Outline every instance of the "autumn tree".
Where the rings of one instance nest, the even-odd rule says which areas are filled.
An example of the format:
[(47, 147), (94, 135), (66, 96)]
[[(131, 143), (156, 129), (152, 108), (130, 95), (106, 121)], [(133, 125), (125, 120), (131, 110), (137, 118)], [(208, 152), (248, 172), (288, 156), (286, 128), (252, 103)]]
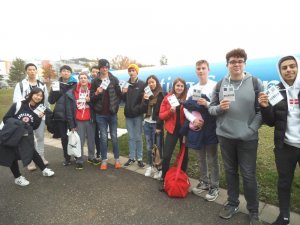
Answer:
[(167, 65), (168, 64), (168, 60), (166, 56), (164, 55), (162, 55), (160, 61), (160, 65)]
[(53, 68), (52, 63), (51, 65), (49, 61), (43, 61), (42, 64), (42, 68), (43, 80), (45, 84), (49, 87), (51, 83), (51, 80), (56, 80), (57, 76), (57, 75), (54, 69)]
[(136, 61), (137, 60), (132, 60), (128, 57), (127, 56), (117, 55), (116, 57), (112, 59), (111, 64), (111, 68), (114, 69), (118, 70), (127, 69), (130, 64), (134, 63), (138, 65)]
[(24, 79), (26, 75), (25, 70), (25, 61), (20, 58), (15, 58), (17, 59), (13, 60), (12, 65), (9, 72), (9, 79), (11, 83), (16, 83)]

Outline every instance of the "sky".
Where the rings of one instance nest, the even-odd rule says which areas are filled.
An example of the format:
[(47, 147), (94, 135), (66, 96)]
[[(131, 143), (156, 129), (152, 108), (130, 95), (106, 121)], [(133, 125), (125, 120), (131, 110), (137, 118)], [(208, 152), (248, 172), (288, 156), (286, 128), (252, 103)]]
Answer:
[(225, 56), (227, 52), (235, 48), (245, 48), (249, 58), (259, 58), (300, 53), (300, 25), (299, 10), (296, 0), (274, 0), (270, 1), (256, 0), (209, 0), (205, 1), (175, 0), (170, 1), (158, 0), (109, 0), (105, 1), (85, 0), (70, 1), (66, 0), (3, 0), (0, 4), (0, 60), (11, 60), (17, 57), (27, 60), (44, 59), (54, 60), (83, 57), (92, 59), (103, 58), (110, 60), (117, 55), (123, 55), (140, 63), (159, 65), (162, 54), (167, 57), (169, 65), (190, 65), (201, 59), (206, 59), (211, 62), (220, 62), (225, 61)]

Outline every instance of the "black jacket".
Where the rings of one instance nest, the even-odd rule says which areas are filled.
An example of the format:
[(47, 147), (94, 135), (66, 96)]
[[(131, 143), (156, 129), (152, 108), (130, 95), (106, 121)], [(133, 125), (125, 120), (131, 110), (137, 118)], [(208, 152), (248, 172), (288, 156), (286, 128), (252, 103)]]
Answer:
[[(153, 107), (153, 111), (151, 120), (156, 121), (156, 128), (162, 130), (163, 128), (163, 122), (159, 117), (160, 106), (163, 100), (164, 96), (162, 92), (160, 92), (157, 97), (157, 101), (155, 105)], [(146, 113), (147, 113), (148, 108), (149, 100), (144, 100), (143, 103), (143, 112)]]
[[(274, 106), (273, 106), (269, 104), (269, 106), (265, 108), (261, 107), (261, 112), (262, 118), (265, 123), (270, 126), (275, 126), (274, 135), (274, 142), (275, 146), (277, 149), (281, 149), (283, 147), (284, 143), (284, 139), (287, 126), (287, 119), (288, 109), (287, 98), (285, 89), (284, 85), (280, 82), (279, 87), (280, 92), (284, 98), (283, 100), (278, 103)], [(300, 102), (300, 91), (298, 94), (298, 99)]]
[(68, 84), (62, 82), (62, 78), (59, 79), (60, 83), (60, 90), (58, 91), (54, 91), (51, 89), (48, 100), (50, 104), (56, 104), (54, 109), (53, 112), (53, 119), (56, 120), (65, 121), (67, 120), (66, 115), (66, 92), (76, 85), (76, 83), (75, 82), (71, 82), (67, 83)]
[(123, 94), (122, 97), (122, 98), (125, 102), (125, 107), (124, 111), (125, 117), (132, 118), (136, 117), (144, 113), (145, 107), (143, 104), (143, 99), (145, 84), (146, 83), (138, 79), (138, 81), (134, 83), (130, 83), (130, 79), (129, 81), (130, 85), (129, 84), (127, 93)]
[(20, 120), (14, 118), (10, 118), (5, 121), (4, 128), (0, 131), (0, 165), (10, 167), (13, 161), (17, 159), (21, 159), (25, 167), (31, 162), (33, 154), (34, 146), (34, 139), (32, 127), (25, 123)]
[(104, 92), (95, 96), (96, 89), (101, 85), (102, 81), (99, 77), (96, 78), (92, 80), (91, 87), (91, 102), (94, 110), (96, 114), (100, 114), (102, 111), (103, 104), (104, 98), (103, 99), (104, 94), (103, 93), (108, 91), (109, 101), (109, 110), (111, 114), (115, 114), (118, 112), (121, 95), (121, 92), (119, 84), (119, 80), (113, 75), (109, 72), (108, 75), (110, 82), (110, 83), (107, 89), (102, 91)]

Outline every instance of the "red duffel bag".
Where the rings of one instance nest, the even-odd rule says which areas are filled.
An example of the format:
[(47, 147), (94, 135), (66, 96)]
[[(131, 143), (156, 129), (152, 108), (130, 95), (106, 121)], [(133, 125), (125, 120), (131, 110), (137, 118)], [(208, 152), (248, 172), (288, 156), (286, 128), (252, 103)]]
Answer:
[(181, 144), (181, 149), (174, 164), (167, 172), (164, 179), (164, 190), (167, 194), (170, 197), (179, 198), (183, 198), (187, 196), (190, 185), (189, 179), (187, 175), (181, 168), (182, 163), (185, 151), (185, 144)]

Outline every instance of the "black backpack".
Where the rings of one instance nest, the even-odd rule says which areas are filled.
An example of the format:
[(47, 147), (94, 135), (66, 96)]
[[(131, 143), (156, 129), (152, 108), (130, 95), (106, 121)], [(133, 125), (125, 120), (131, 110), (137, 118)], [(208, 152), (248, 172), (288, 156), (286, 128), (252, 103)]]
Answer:
[[(254, 106), (255, 110), (256, 113), (260, 111), (260, 109), (258, 101), (258, 95), (260, 91), (259, 90), (259, 86), (258, 79), (256, 77), (252, 76), (252, 81), (255, 94), (255, 102)], [(217, 82), (216, 87), (216, 95), (218, 99), (218, 103), (219, 101), (219, 94), (222, 82), (223, 82), (224, 78), (222, 79), (221, 80)]]

